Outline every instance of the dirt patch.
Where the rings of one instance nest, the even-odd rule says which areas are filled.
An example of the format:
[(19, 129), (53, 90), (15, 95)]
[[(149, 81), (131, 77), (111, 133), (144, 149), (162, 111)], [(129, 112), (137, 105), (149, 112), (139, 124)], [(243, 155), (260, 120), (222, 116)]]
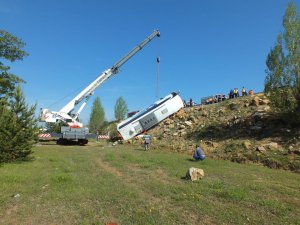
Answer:
[[(14, 204), (12, 205), (10, 205), (5, 211), (4, 215), (2, 217), (0, 213), (0, 224), (17, 224), (16, 220), (14, 219), (14, 215), (17, 213), (18, 209), (18, 205)], [(7, 219), (9, 220), (6, 220)]]
[(13, 213), (16, 213), (18, 208), (18, 206), (17, 205), (13, 205), (13, 206), (7, 209), (5, 213), (5, 214), (9, 216), (10, 215)]
[(172, 179), (163, 169), (149, 170), (142, 168), (140, 165), (136, 164), (127, 164), (126, 167), (127, 170), (130, 171), (131, 174), (137, 174), (137, 176), (142, 176), (138, 174), (143, 174), (143, 176), (149, 177), (149, 179), (157, 180), (163, 184), (170, 184), (179, 183), (182, 181), (180, 180)]
[(118, 177), (122, 177), (123, 175), (122, 173), (108, 163), (103, 161), (99, 159), (97, 160), (97, 164), (107, 172), (114, 175)]

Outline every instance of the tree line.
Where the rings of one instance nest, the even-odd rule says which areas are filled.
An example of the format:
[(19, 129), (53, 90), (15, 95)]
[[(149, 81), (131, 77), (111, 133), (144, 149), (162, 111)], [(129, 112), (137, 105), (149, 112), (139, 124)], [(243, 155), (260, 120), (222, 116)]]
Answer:
[(127, 104), (123, 98), (119, 97), (116, 102), (114, 110), (114, 113), (116, 120), (111, 122), (106, 121), (105, 117), (105, 113), (101, 103), (100, 97), (96, 97), (96, 98), (93, 103), (89, 121), (89, 129), (91, 133), (105, 134), (109, 133), (111, 137), (112, 138), (116, 136), (117, 129), (116, 128), (116, 122), (119, 122), (125, 119), (128, 111)]
[[(13, 62), (23, 59), (30, 54), (23, 50), (25, 43), (19, 38), (4, 30), (0, 30), (0, 163), (5, 162), (10, 162), (18, 160), (25, 160), (29, 159), (32, 152), (32, 147), (37, 140), (38, 128), (35, 116), (36, 105), (30, 106), (26, 103), (21, 85), (25, 83), (24, 79), (10, 72), (10, 67), (4, 64), (4, 61)], [(266, 58), (266, 64), (265, 93), (271, 101), (271, 104), (278, 116), (284, 116), (289, 119), (293, 118), (298, 125), (300, 122), (300, 39), (300, 15), (294, 3), (289, 3), (286, 9), (283, 19), (283, 31), (278, 34), (275, 43)], [(109, 131), (116, 132), (116, 122), (109, 123), (105, 119), (105, 114), (99, 97), (97, 97), (93, 104), (90, 116), (89, 127), (91, 132), (100, 132)], [(126, 102), (121, 96), (117, 101), (115, 107), (115, 117), (118, 122), (124, 119), (128, 110)]]

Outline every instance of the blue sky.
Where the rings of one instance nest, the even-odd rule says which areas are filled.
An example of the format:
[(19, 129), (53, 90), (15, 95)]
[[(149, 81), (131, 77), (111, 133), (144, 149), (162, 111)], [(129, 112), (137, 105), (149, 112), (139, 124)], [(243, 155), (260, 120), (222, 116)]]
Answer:
[[(125, 64), (121, 68), (121, 72), (98, 88), (81, 114), (82, 121), (87, 124), (95, 96), (99, 96), (108, 121), (114, 119), (114, 108), (117, 98), (122, 96), (127, 103), (129, 111), (141, 110), (157, 100), (157, 92), (161, 98), (173, 91), (179, 91), (182, 98), (187, 100), (191, 97), (195, 102), (200, 102), (201, 97), (221, 93), (227, 94), (231, 88), (245, 86), (247, 90), (252, 89), (257, 93), (263, 90), (265, 75), (265, 59), (282, 28), (282, 20), (288, 0), (212, 0), (208, 1), (198, 0), (112, 0), (108, 1), (98, 0), (59, 0), (0, 0), (0, 28), (20, 37), (26, 44), (25, 49), (30, 55), (23, 60), (10, 64), (13, 72), (28, 82), (23, 87), (27, 102), (31, 104), (37, 103), (37, 108), (49, 108), (55, 111), (62, 107), (105, 70), (109, 68), (155, 30), (160, 29), (161, 37), (153, 40)], [(159, 81), (157, 87), (157, 56), (162, 60), (159, 66)], [(297, 9), (300, 10), (300, 0), (295, 0)]]

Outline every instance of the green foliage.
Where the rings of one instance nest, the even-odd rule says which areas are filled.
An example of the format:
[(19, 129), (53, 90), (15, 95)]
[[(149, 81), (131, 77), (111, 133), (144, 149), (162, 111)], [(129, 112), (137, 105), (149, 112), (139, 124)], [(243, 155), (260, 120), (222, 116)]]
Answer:
[(265, 92), (270, 98), (272, 106), (280, 112), (285, 113), (299, 111), (300, 109), (300, 38), (300, 14), (296, 10), (296, 6), (292, 3), (290, 3), (287, 8), (283, 20), (284, 33), (278, 35), (276, 44), (271, 50), (267, 57), (266, 63), (267, 67), (266, 71), (267, 75), (265, 81)]
[(117, 121), (119, 121), (124, 120), (128, 111), (127, 105), (125, 101), (122, 97), (119, 97), (116, 102), (115, 109), (115, 117)]
[(66, 126), (66, 124), (65, 123), (61, 121), (62, 122), (54, 123), (46, 123), (46, 126), (47, 132), (53, 132), (60, 133), (61, 131), (61, 126)]
[(26, 103), (20, 86), (18, 86), (15, 91), (10, 101), (6, 104), (1, 104), (0, 107), (0, 162), (7, 162), (14, 161), (18, 159), (27, 159), (32, 152), (32, 147), (36, 140), (38, 131), (36, 118), (34, 118), (35, 112), (35, 106), (28, 107)]
[(90, 132), (95, 133), (99, 132), (99, 134), (104, 127), (105, 125), (105, 113), (103, 108), (99, 97), (96, 97), (96, 98), (93, 103), (92, 110), (90, 116), (89, 126)]
[[(26, 159), (32, 153), (31, 151), (33, 144), (37, 138), (37, 128), (36, 119), (34, 118), (35, 110), (35, 106), (29, 107), (27, 105), (23, 94), (19, 84), (24, 81), (16, 75), (9, 73), (10, 67), (4, 65), (0, 60), (0, 162), (5, 162), (14, 161), (18, 159)], [(0, 30), (0, 59), (3, 59), (7, 61), (13, 62), (17, 60), (21, 60), (28, 55), (22, 48), (26, 45), (20, 39), (5, 31)]]
[(117, 124), (114, 122), (110, 124), (109, 129), (109, 135), (110, 141), (115, 141), (119, 140), (119, 134), (117, 130)]
[[(3, 30), (0, 30), (0, 59), (3, 59), (12, 62), (24, 59), (22, 58), (28, 55), (24, 50), (23, 52), (22, 48), (26, 45), (25, 44), (22, 40)], [(9, 73), (10, 67), (4, 65), (0, 60), (0, 98), (7, 96), (11, 97), (11, 95), (13, 91), (18, 83), (24, 82), (22, 79), (17, 76), (13, 74)]]
[(240, 151), (245, 148), (243, 146), (242, 144), (238, 142), (239, 143), (235, 142), (233, 142), (231, 143), (225, 147), (224, 152), (227, 153), (231, 153), (235, 152)]

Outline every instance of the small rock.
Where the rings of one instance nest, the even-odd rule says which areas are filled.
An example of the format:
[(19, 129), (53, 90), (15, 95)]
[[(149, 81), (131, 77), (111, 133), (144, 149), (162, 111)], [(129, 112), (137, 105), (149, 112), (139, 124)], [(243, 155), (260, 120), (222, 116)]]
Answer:
[(208, 112), (204, 111), (203, 111), (201, 115), (204, 117), (208, 117)]
[(252, 114), (251, 117), (255, 119), (256, 121), (261, 120), (265, 117), (265, 113), (260, 112), (256, 112)]
[(266, 99), (259, 99), (259, 105), (269, 105), (270, 104), (270, 100)]
[(201, 179), (204, 177), (204, 171), (201, 169), (193, 167), (191, 167), (187, 172), (185, 178), (190, 180), (193, 181)]
[(43, 186), (42, 189), (46, 189), (49, 185), (50, 184), (47, 184)]
[(247, 150), (250, 150), (252, 145), (251, 146), (251, 142), (249, 141), (245, 141), (244, 140), (243, 145)]
[(229, 106), (230, 109), (233, 110), (238, 110), (239, 109), (239, 105), (234, 103), (231, 103)]
[(187, 133), (188, 132), (182, 131), (180, 133), (180, 137), (184, 137)]
[(166, 128), (162, 131), (165, 133), (172, 131), (171, 130), (167, 128)]
[(172, 119), (171, 121), (168, 117), (164, 122), (165, 125), (170, 125), (172, 123)]
[(184, 125), (180, 125), (179, 128), (180, 130), (185, 129), (185, 126)]
[(20, 196), (20, 194), (18, 193), (11, 196), (14, 198), (19, 198)]
[(174, 124), (170, 124), (168, 127), (171, 129), (175, 128), (175, 125)]
[(258, 98), (257, 96), (253, 98), (250, 104), (252, 106), (258, 106), (259, 104), (259, 99), (260, 101), (259, 96)]
[(192, 126), (192, 122), (188, 121), (185, 121), (185, 124), (189, 126)]
[(258, 146), (256, 149), (256, 151), (263, 152), (267, 151), (266, 150), (263, 146)]
[(262, 127), (260, 126), (252, 126), (251, 125), (250, 130), (254, 131), (258, 131), (262, 130)]
[(265, 147), (269, 149), (278, 149), (278, 143), (274, 142), (271, 142), (265, 145)]

